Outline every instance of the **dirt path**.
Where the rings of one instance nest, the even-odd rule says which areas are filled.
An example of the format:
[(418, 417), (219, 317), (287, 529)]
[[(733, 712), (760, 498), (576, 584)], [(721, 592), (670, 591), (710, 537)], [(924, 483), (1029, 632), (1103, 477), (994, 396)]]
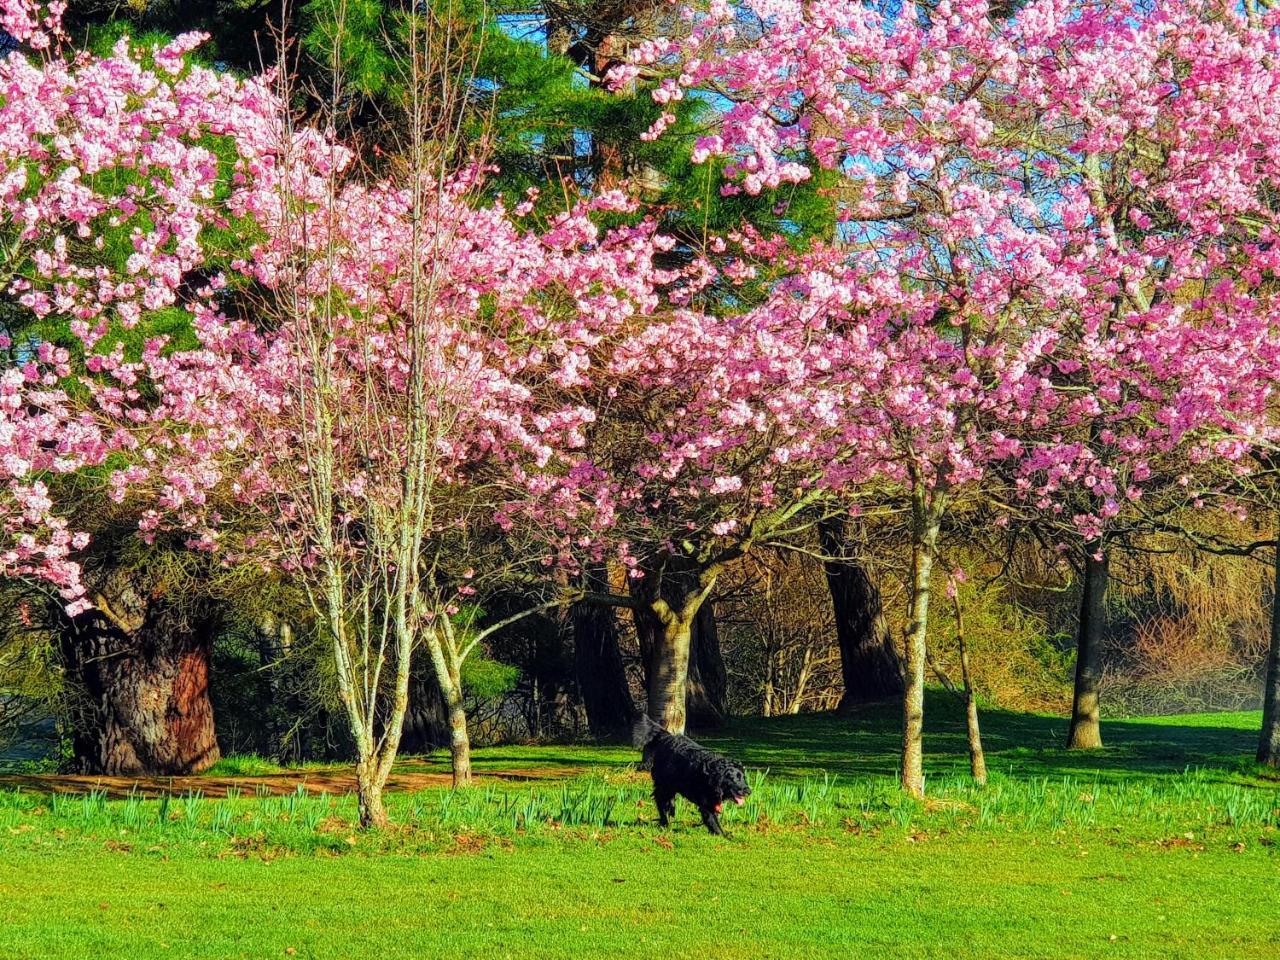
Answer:
[[(200, 791), (205, 797), (226, 797), (228, 789), (239, 790), (243, 796), (293, 794), (300, 785), (309, 793), (339, 795), (355, 791), (354, 776), (348, 767), (324, 767), (266, 775), (240, 776), (121, 777), (86, 775), (0, 775), (0, 789), (20, 789), (43, 793), (84, 794), (94, 790), (105, 791), (109, 797), (118, 798), (135, 793), (149, 797), (171, 794), (180, 796), (190, 791)], [(387, 790), (406, 791), (452, 786), (450, 773), (422, 761), (409, 761), (396, 767), (387, 784)], [(572, 778), (585, 772), (581, 767), (550, 767), (507, 770), (481, 770), (476, 772), (476, 781), (545, 781)]]

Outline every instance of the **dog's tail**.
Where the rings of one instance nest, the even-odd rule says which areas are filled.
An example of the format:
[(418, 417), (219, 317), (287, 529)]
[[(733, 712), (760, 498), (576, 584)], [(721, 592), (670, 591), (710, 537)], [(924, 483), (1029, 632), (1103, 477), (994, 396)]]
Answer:
[(666, 732), (663, 727), (658, 724), (646, 715), (642, 714), (635, 723), (632, 730), (632, 740), (635, 747), (642, 750), (659, 735)]

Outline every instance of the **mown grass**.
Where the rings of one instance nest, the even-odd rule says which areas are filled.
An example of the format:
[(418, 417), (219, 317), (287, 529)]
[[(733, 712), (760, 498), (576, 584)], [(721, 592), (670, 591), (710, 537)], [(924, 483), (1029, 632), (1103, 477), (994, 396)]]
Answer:
[[(929, 799), (923, 804), (904, 797), (894, 786), (894, 712), (740, 722), (708, 742), (746, 760), (754, 791), (745, 807), (725, 810), (726, 839), (708, 837), (687, 805), (670, 832), (657, 828), (647, 783), (628, 747), (513, 746), (478, 752), (480, 771), (567, 766), (588, 771), (563, 782), (487, 782), (470, 791), (429, 790), (388, 795), (393, 828), (378, 834), (359, 833), (351, 796), (239, 792), (215, 801), (196, 791), (157, 799), (0, 793), (0, 957), (450, 956), (455, 957), (823, 957), (871, 954), (895, 957), (1274, 957), (1280, 954), (1280, 790), (1248, 758), (1259, 716), (1245, 713), (1108, 723), (1106, 751), (1086, 756), (1060, 751), (1062, 720), (989, 710), (985, 717), (992, 782), (980, 790), (967, 779), (960, 715), (942, 700), (931, 706)], [(221, 776), (268, 772), (252, 761), (235, 758)]]

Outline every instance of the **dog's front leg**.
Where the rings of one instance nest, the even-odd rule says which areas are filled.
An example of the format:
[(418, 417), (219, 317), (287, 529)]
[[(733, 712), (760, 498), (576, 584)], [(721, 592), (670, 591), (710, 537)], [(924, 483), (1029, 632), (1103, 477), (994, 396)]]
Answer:
[(719, 822), (717, 814), (713, 809), (705, 808), (701, 808), (702, 817), (704, 824), (712, 835), (723, 835), (723, 831)]
[(675, 812), (675, 797), (674, 793), (667, 793), (655, 790), (654, 795), (655, 802), (659, 813), (659, 822), (662, 827), (668, 827), (670, 818), (674, 816)]

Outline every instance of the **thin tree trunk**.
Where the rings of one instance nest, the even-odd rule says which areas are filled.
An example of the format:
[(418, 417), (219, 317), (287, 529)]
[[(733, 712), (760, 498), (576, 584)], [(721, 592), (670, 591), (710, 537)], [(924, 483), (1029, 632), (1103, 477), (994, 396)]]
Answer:
[(439, 619), (448, 635), (428, 634), (427, 644), (438, 685), (444, 701), (449, 727), (449, 740), (453, 786), (459, 788), (471, 786), (472, 778), (470, 755), (470, 741), (460, 671), (461, 667), (451, 626), (447, 618)]
[(762, 709), (763, 716), (768, 718), (773, 716), (775, 695), (775, 653), (767, 647), (765, 653), (765, 672)]
[(883, 612), (879, 590), (868, 574), (864, 565), (849, 557), (849, 520), (844, 517), (826, 517), (818, 525), (821, 546), (825, 556), (824, 569), (833, 605), (844, 689), (838, 709), (847, 710), (857, 705), (901, 697), (904, 689), (902, 666)]
[(971, 774), (978, 785), (985, 786), (988, 778), (980, 730), (976, 694), (971, 673), (961, 605), (958, 594), (954, 598), (958, 645), (966, 710), (966, 723), (971, 765)]
[(799, 715), (812, 666), (812, 647), (806, 646), (803, 653), (801, 667), (797, 675), (796, 686), (786, 713), (792, 715)]
[(460, 682), (455, 678), (452, 685), (457, 694), (450, 697), (449, 710), (451, 769), (454, 788), (470, 787), (472, 783), (471, 752), (469, 733), (465, 711), (463, 704)]
[(971, 689), (966, 689), (966, 708), (967, 730), (971, 764), (971, 774), (978, 786), (985, 786), (988, 779), (984, 750), (982, 745), (976, 698)]
[[(390, 695), (390, 711), (380, 733), (375, 733), (378, 727), (379, 701), (375, 701), (362, 729), (364, 736), (356, 738), (358, 755), (356, 769), (357, 795), (361, 829), (379, 829), (387, 825), (388, 820), (382, 800), (382, 794), (396, 759), (408, 709), (411, 668), (412, 636), (407, 629), (406, 604), (397, 608), (393, 640), (396, 650), (395, 672)], [(378, 690), (378, 678), (376, 672), (371, 687)]]
[(98, 600), (116, 615), (110, 619), (101, 610), (92, 610), (61, 626), (60, 645), (66, 675), (72, 684), (76, 722), (73, 737), (74, 765), (79, 772), (121, 776), (194, 774), (204, 771), (220, 758), (209, 691), (210, 660), (219, 620), (214, 608), (202, 603), (186, 609), (166, 599), (142, 599), (129, 587), (127, 591), (133, 602), (119, 596)]
[[(586, 713), (589, 730), (594, 737), (604, 738), (627, 736), (636, 714), (619, 646), (619, 629), (613, 609), (605, 606), (583, 603), (576, 606), (573, 613), (574, 659), (578, 691)], [(598, 567), (586, 571), (586, 587), (591, 590), (607, 590), (607, 577), (603, 569)]]
[(901, 776), (904, 789), (913, 796), (924, 797), (923, 756), (923, 732), (925, 673), (927, 657), (927, 632), (932, 569), (944, 502), (944, 494), (935, 490), (930, 498), (923, 492), (917, 493), (913, 507), (912, 586), (910, 600), (910, 623), (906, 639), (905, 679), (906, 685), (903, 701), (902, 765)]
[(1266, 663), (1263, 714), (1257, 757), (1259, 763), (1280, 769), (1280, 534), (1278, 540), (1275, 563), (1275, 580), (1273, 596), (1270, 644)]
[(1105, 619), (1105, 599), (1109, 577), (1109, 559), (1105, 545), (1096, 542), (1085, 545), (1084, 578), (1077, 641), (1077, 658), (1074, 687), (1072, 715), (1068, 736), (1068, 749), (1096, 749), (1102, 746), (1100, 719), (1101, 646)]
[(727, 676), (721, 650), (716, 620), (712, 603), (708, 600), (700, 606), (693, 622), (690, 643), (690, 654), (687, 684), (686, 711), (691, 726), (699, 730), (712, 729), (722, 724), (726, 715)]

